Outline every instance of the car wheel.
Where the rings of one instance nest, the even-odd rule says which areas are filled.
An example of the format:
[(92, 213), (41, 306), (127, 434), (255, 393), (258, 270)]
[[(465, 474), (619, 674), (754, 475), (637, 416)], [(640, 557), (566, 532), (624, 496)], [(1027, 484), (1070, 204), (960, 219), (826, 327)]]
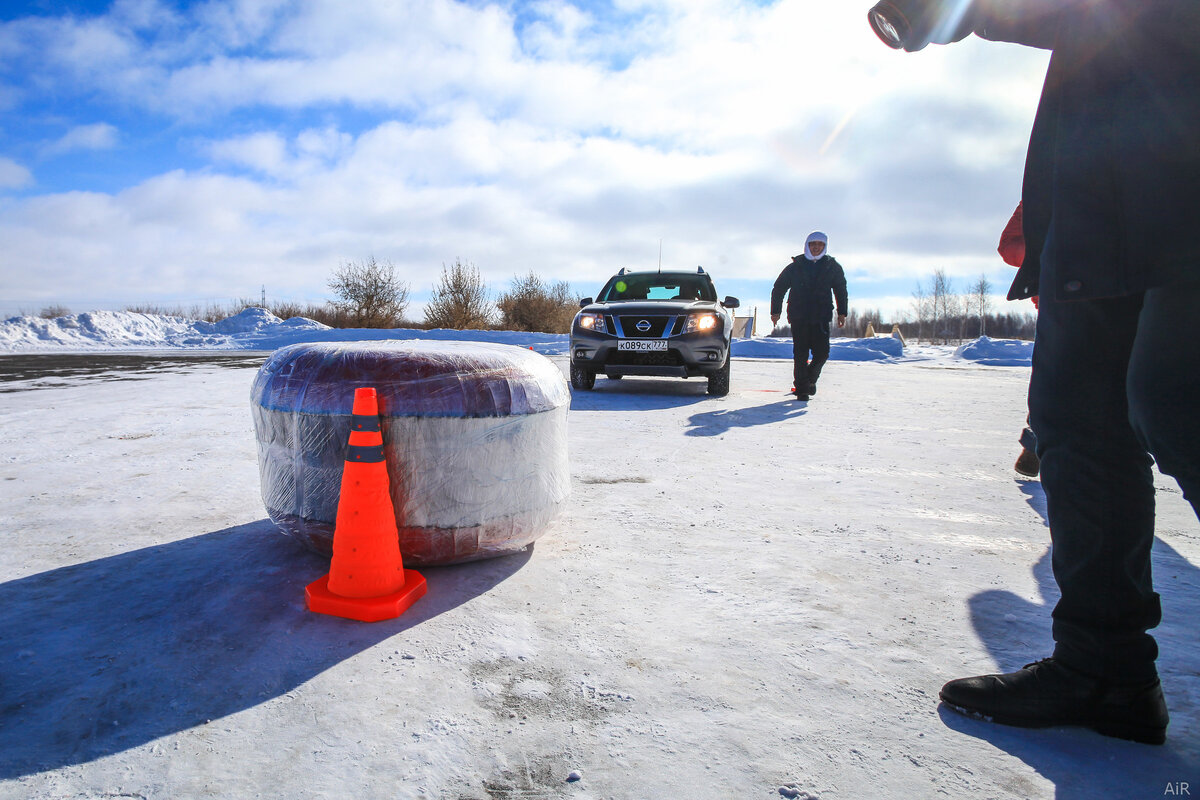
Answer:
[(708, 381), (707, 394), (714, 396), (724, 396), (728, 394), (730, 385), (730, 381), (731, 357), (727, 356), (724, 366), (717, 372), (713, 373), (708, 376)]
[(582, 390), (592, 390), (594, 386), (596, 376), (594, 371), (588, 368), (572, 363), (570, 369), (571, 384), (575, 389)]

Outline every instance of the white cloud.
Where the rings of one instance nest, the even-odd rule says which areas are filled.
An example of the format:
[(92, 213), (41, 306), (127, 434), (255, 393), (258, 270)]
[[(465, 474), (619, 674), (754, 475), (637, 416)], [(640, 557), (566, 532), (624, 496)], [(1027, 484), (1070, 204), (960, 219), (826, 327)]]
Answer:
[(205, 148), (210, 157), (219, 163), (236, 165), (281, 180), (294, 181), (329, 167), (348, 154), (353, 143), (352, 137), (333, 128), (303, 130), (290, 142), (274, 130), (208, 143)]
[[(146, 34), (156, 2), (128, 0), (106, 18), (57, 20), (47, 58), (85, 91), (171, 117), (211, 163), (197, 173), (165, 168), (112, 195), (69, 194), (23, 201), (0, 225), (0, 237), (16, 243), (3, 268), (71, 248), (74, 258), (54, 258), (62, 278), (139, 290), (160, 273), (176, 293), (194, 281), (209, 292), (238, 294), (241, 281), (289, 286), (297, 295), (319, 294), (337, 262), (370, 254), (392, 260), (417, 291), (433, 285), (439, 265), (460, 256), (474, 261), (493, 283), (533, 270), (589, 288), (618, 266), (653, 265), (662, 238), (666, 263), (710, 266), (743, 280), (771, 280), (812, 228), (827, 229), (850, 266), (882, 281), (925, 277), (936, 266), (978, 276), (1019, 193), (1021, 161), (1046, 58), (1035, 51), (974, 41), (912, 55), (893, 52), (875, 40), (858, 5), (809, 0), (783, 0), (768, 6), (736, 0), (620, 2), (616, 19), (557, 0), (481, 6), (439, 0), (287, 3), (269, 0), (204, 3), (187, 21), (167, 13), (155, 35)], [(104, 130), (88, 125), (93, 140), (104, 142)]]
[(270, 175), (280, 175), (288, 162), (287, 144), (283, 137), (274, 132), (263, 132), (238, 138), (212, 143), (208, 148), (210, 154), (216, 161), (230, 163)]
[(111, 72), (113, 67), (126, 68), (136, 60), (140, 44), (129, 30), (119, 27), (104, 19), (82, 19), (68, 18), (47, 31), (44, 40), (47, 47), (47, 55), (51, 61), (70, 68), (76, 75), (90, 81), (102, 80), (104, 75)]
[(33, 180), (32, 175), (28, 169), (11, 159), (0, 157), (0, 189), (21, 189), (31, 184)]
[(97, 123), (86, 125), (76, 126), (57, 140), (47, 145), (45, 149), (45, 153), (53, 155), (82, 150), (103, 150), (115, 147), (118, 141), (118, 130), (112, 125), (105, 123)]
[(288, 0), (234, 0), (230, 2), (206, 2), (197, 7), (196, 16), (202, 28), (210, 33), (213, 39), (232, 49), (241, 49), (260, 42), (274, 29), (280, 19), (293, 3)]
[(584, 33), (595, 24), (594, 18), (574, 6), (559, 0), (532, 3), (530, 11), (537, 15), (535, 20), (526, 26), (521, 37), (521, 44), (525, 52), (539, 58), (555, 61), (567, 61), (578, 56), (577, 44), (582, 38)]

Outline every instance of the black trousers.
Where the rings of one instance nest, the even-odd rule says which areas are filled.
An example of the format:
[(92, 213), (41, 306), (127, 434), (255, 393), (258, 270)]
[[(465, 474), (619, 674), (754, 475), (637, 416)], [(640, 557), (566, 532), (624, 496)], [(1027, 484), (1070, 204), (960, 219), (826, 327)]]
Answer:
[(1159, 596), (1153, 589), (1151, 559), (1155, 520), (1151, 453), (1160, 471), (1175, 478), (1200, 517), (1200, 340), (1191, 333), (1200, 304), (1200, 280), (1121, 298), (1071, 302), (1048, 301), (1049, 292), (1042, 292), (1030, 388), (1031, 425), (1036, 434), (1052, 542), (1052, 566), (1062, 595), (1053, 612), (1054, 657), (1086, 673), (1127, 683), (1154, 678), (1158, 646), (1148, 631), (1162, 620)]
[(817, 382), (821, 371), (830, 354), (830, 322), (790, 322), (793, 342), (794, 376), (794, 387), (803, 394), (809, 385)]

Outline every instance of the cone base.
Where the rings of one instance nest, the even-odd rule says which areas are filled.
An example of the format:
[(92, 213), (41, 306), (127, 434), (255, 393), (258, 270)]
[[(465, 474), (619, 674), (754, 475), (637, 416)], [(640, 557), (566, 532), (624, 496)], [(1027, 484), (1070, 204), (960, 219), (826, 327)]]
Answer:
[(325, 575), (307, 586), (305, 592), (308, 609), (313, 612), (367, 622), (381, 621), (398, 617), (426, 593), (427, 587), (425, 578), (415, 570), (404, 569), (405, 585), (395, 593), (377, 597), (359, 598), (344, 597), (333, 593), (328, 589), (329, 575)]

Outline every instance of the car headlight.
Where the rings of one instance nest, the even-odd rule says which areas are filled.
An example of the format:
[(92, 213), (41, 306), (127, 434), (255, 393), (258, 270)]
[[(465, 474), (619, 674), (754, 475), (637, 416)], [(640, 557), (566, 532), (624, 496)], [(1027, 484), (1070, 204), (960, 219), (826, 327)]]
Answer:
[(581, 312), (577, 317), (577, 322), (580, 327), (586, 330), (590, 330), (603, 333), (607, 332), (606, 325), (603, 315), (599, 313), (587, 312)]
[(704, 332), (712, 330), (716, 328), (718, 324), (718, 319), (716, 315), (711, 313), (703, 313), (689, 315), (686, 326), (685, 333)]

